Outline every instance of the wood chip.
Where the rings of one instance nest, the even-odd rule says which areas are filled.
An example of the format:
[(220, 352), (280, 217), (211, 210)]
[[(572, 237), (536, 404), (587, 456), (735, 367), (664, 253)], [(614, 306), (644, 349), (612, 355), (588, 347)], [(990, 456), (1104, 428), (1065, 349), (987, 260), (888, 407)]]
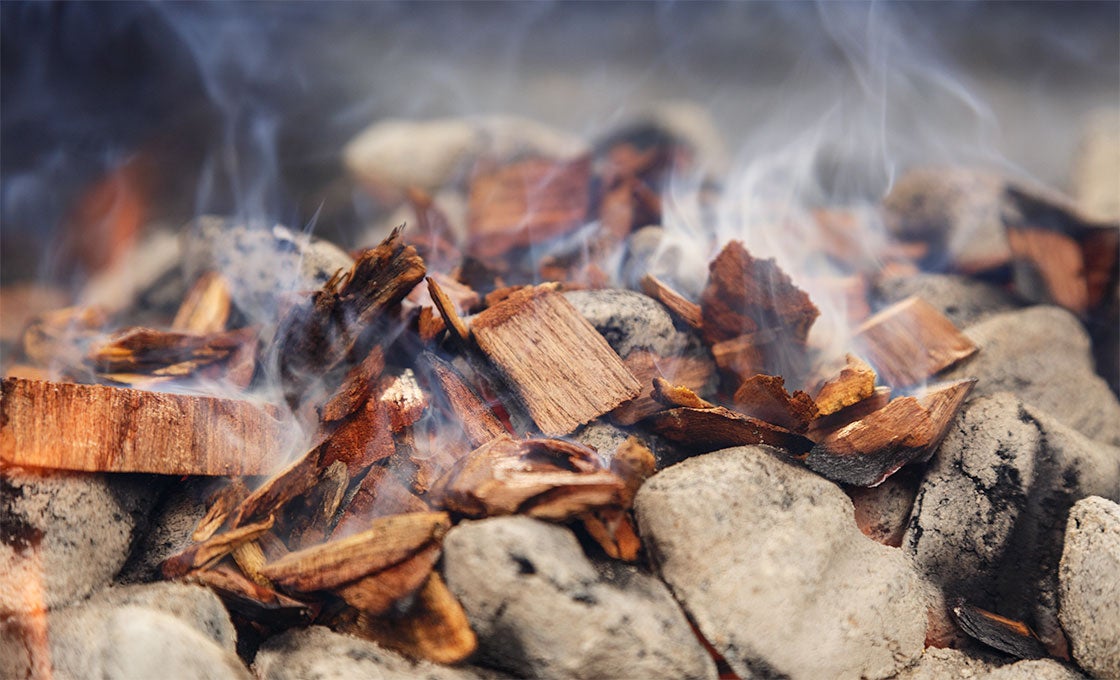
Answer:
[(335, 461), (320, 474), (315, 486), (302, 496), (301, 503), (293, 504), (286, 509), (285, 516), (288, 533), (288, 545), (293, 549), (306, 548), (323, 542), (328, 536), (331, 521), (341, 504), (350, 480), (345, 462)]
[(701, 398), (687, 387), (673, 384), (661, 377), (656, 377), (652, 379), (651, 399), (664, 407), (671, 408), (681, 407), (697, 409), (703, 409), (714, 408), (715, 405)]
[(294, 552), (264, 567), (260, 572), (283, 589), (294, 592), (307, 592), (330, 589), (383, 569), (409, 558), (430, 541), (439, 540), (451, 526), (448, 515), (439, 511), (398, 515), (374, 519), (367, 531)]
[(551, 285), (546, 284), (517, 292), (502, 302), (477, 315), (472, 322), (471, 333), (479, 347), (502, 373), (521, 398), (542, 433), (553, 437), (568, 434), (580, 425), (611, 410), (640, 393), (641, 385), (594, 327)]
[[(623, 361), (629, 370), (643, 385), (641, 393), (633, 399), (624, 403), (610, 413), (610, 419), (617, 424), (626, 426), (633, 425), (651, 414), (663, 409), (662, 403), (653, 396), (655, 379), (670, 381), (674, 385), (689, 392), (705, 390), (714, 380), (712, 363), (704, 358), (691, 356), (661, 357), (650, 352), (642, 350), (634, 350)], [(700, 400), (694, 393), (693, 398)]]
[(391, 429), (394, 433), (399, 432), (415, 424), (422, 416), (428, 405), (428, 398), (419, 385), (412, 369), (406, 369), (397, 376), (388, 376), (382, 380), (381, 391), (378, 401), (388, 414)]
[(962, 630), (971, 637), (989, 646), (1020, 659), (1034, 659), (1045, 658), (1049, 656), (1045, 646), (1034, 632), (1023, 622), (1007, 618), (968, 604), (959, 598), (950, 609)]
[(734, 379), (734, 383), (742, 382), (758, 374), (781, 375), (792, 382), (798, 382), (808, 370), (810, 364), (808, 346), (789, 336), (781, 328), (770, 328), (743, 335), (711, 345), (712, 356), (720, 370)]
[(469, 328), (466, 322), (460, 317), (455, 304), (439, 284), (429, 275), (426, 280), (434, 304), (445, 324), (448, 329), (458, 341), (465, 342), (469, 336)]
[(357, 476), (360, 472), (374, 463), (392, 456), (396, 449), (393, 435), (391, 407), (379, 399), (369, 399), (361, 408), (344, 420), (331, 432), (322, 446), (321, 465), (325, 466), (337, 461), (345, 462), (349, 476)]
[(441, 548), (438, 542), (433, 541), (420, 549), (412, 556), (399, 563), (336, 589), (336, 594), (353, 607), (369, 615), (378, 615), (386, 613), (399, 601), (415, 592), (427, 581), (441, 553)]
[(468, 254), (484, 260), (501, 257), (513, 248), (533, 245), (572, 231), (586, 221), (590, 203), (590, 156), (570, 162), (559, 162), (541, 158), (530, 158), (476, 171), (470, 181), (468, 205)]
[(564, 519), (598, 507), (618, 505), (624, 485), (621, 479), (600, 467), (597, 454), (589, 448), (559, 440), (533, 440), (521, 442), (503, 436), (485, 444), (461, 459), (440, 478), (432, 489), (431, 496), (441, 507), (469, 517), (501, 516), (522, 512), (551, 519)]
[(96, 339), (100, 338), (101, 332), (108, 322), (108, 313), (100, 307), (69, 307), (42, 313), (32, 318), (22, 336), (22, 348), (25, 356), (36, 366), (58, 369), (64, 376), (77, 371), (85, 371), (84, 360), (89, 345)]
[(830, 434), (865, 417), (870, 414), (885, 407), (890, 402), (892, 394), (891, 388), (886, 386), (879, 386), (874, 389), (871, 395), (832, 414), (819, 417), (811, 423), (806, 435), (815, 442), (819, 442)]
[(254, 582), (234, 568), (223, 563), (212, 568), (191, 573), (184, 580), (206, 586), (215, 592), (230, 611), (255, 621), (263, 621), (275, 626), (307, 625), (317, 614), (317, 607), (282, 594), (269, 587)]
[(238, 400), (191, 395), (148, 392), (126, 388), (10, 379), (3, 380), (0, 408), (0, 461), (25, 467), (104, 472), (140, 472), (171, 475), (245, 475), (266, 473), (275, 466), (287, 432), (274, 407)]
[(225, 524), (233, 510), (248, 496), (249, 491), (242, 478), (233, 478), (210, 498), (206, 512), (199, 522), (192, 534), (192, 540), (199, 542), (204, 541), (212, 536)]
[(648, 296), (658, 300), (673, 316), (694, 329), (699, 330), (702, 326), (702, 313), (699, 305), (688, 300), (664, 283), (652, 275), (646, 274), (640, 281), (641, 290)]
[(380, 347), (374, 347), (363, 360), (349, 370), (342, 383), (321, 409), (321, 417), (323, 421), (332, 422), (340, 420), (353, 413), (365, 403), (373, 393), (384, 367), (384, 356)]
[(477, 650), (477, 639), (470, 625), (465, 611), (437, 573), (433, 571), (419, 592), (412, 606), (401, 616), (376, 618), (363, 614), (358, 617), (358, 626), (349, 632), (365, 637), (413, 658), (423, 659), (442, 664), (454, 664), (464, 661)]
[(885, 407), (830, 434), (815, 445), (806, 460), (806, 465), (823, 476), (838, 482), (860, 486), (876, 486), (908, 462), (928, 458), (940, 443), (974, 384), (975, 380), (965, 380), (932, 386), (921, 395), (895, 398)]
[(160, 567), (165, 578), (176, 578), (193, 571), (206, 568), (232, 552), (241, 545), (253, 540), (273, 527), (274, 518), (270, 517), (266, 520), (259, 523), (246, 525), (214, 535), (202, 542), (191, 545), (181, 552), (165, 560)]
[(710, 408), (675, 408), (657, 413), (643, 421), (643, 426), (694, 453), (704, 453), (734, 446), (764, 444), (779, 447), (795, 455), (805, 454), (812, 446), (812, 442), (800, 435), (775, 425), (718, 406)]
[(591, 512), (583, 521), (584, 528), (609, 557), (629, 562), (636, 562), (639, 558), (641, 543), (629, 514), (624, 510), (610, 508)]
[(472, 390), (463, 377), (451, 364), (429, 353), (426, 357), (455, 417), (457, 423), (462, 426), (469, 442), (472, 447), (477, 447), (498, 437), (510, 434), (494, 413), (476, 393)]
[(315, 444), (304, 454), (273, 475), (244, 499), (231, 514), (230, 526), (237, 527), (280, 512), (286, 503), (313, 487), (325, 465), (323, 461), (323, 448), (321, 444)]
[(730, 241), (709, 264), (709, 279), (700, 299), (703, 333), (710, 344), (727, 340), (762, 329), (780, 328), (796, 341), (804, 343), (819, 311), (804, 292), (796, 287), (773, 259), (755, 259), (739, 241)]
[(931, 305), (915, 295), (890, 306), (871, 317), (858, 328), (855, 335), (855, 341), (886, 383), (895, 387), (911, 386), (921, 382), (976, 352), (978, 347), (948, 319)]
[(365, 530), (372, 519), (397, 514), (428, 512), (432, 509), (418, 496), (411, 492), (393, 473), (383, 466), (373, 466), (362, 480), (352, 499), (341, 514), (332, 534), (334, 538), (340, 538)]
[(817, 406), (807, 394), (798, 390), (791, 395), (785, 389), (782, 377), (759, 374), (754, 376), (743, 382), (735, 393), (733, 399), (736, 409), (747, 415), (782, 427), (795, 432), (805, 432), (810, 421), (818, 415)]
[(171, 325), (171, 330), (176, 332), (200, 334), (218, 333), (226, 329), (231, 310), (231, 294), (227, 280), (219, 273), (210, 271), (204, 273), (197, 279), (180, 306)]
[(656, 461), (651, 451), (635, 437), (631, 436), (624, 443), (619, 446), (611, 460), (610, 469), (623, 480), (624, 487), (620, 500), (623, 508), (629, 508), (638, 490), (644, 482), (654, 474), (656, 467)]
[(1017, 266), (1016, 287), (1030, 300), (1059, 305), (1079, 315), (1084, 314), (1089, 306), (1089, 295), (1085, 272), (1085, 263), (1080, 245), (1071, 236), (1043, 228), (1009, 227), (1006, 232), (1013, 259)]
[(96, 370), (106, 373), (144, 373), (159, 376), (188, 376), (208, 365), (228, 358), (243, 344), (256, 342), (257, 329), (247, 328), (202, 335), (161, 331), (153, 329), (137, 327), (123, 330), (91, 348), (87, 359)]
[(848, 353), (845, 366), (838, 375), (830, 379), (823, 384), (813, 399), (817, 407), (820, 416), (830, 415), (870, 397), (874, 393), (877, 376), (871, 366), (856, 356)]
[(424, 263), (413, 247), (403, 245), (399, 227), (378, 246), (362, 253), (349, 272), (332, 278), (305, 303), (293, 308), (284, 319), (277, 333), (275, 343), (279, 357), (280, 374), (284, 381), (289, 402), (298, 403), (306, 386), (345, 360), (358, 342), (387, 310), (401, 301), (423, 278), (426, 272)]

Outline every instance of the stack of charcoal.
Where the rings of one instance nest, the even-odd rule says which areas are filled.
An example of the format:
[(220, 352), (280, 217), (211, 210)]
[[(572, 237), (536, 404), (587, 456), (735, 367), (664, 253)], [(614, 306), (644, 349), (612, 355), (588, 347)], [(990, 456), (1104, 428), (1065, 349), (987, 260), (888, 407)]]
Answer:
[[(372, 246), (348, 251), (284, 229), (203, 216), (184, 227), (174, 303), (136, 309), (152, 292), (116, 305), (67, 307), (36, 314), (25, 325), (0, 400), (4, 527), (1, 561), (12, 576), (0, 592), (4, 657), (16, 659), (12, 677), (145, 677), (171, 669), (185, 677), (382, 677), (492, 678), (507, 677), (941, 677), (952, 672), (994, 677), (1120, 677), (1115, 569), (1120, 562), (1120, 405), (1116, 397), (1119, 225), (1064, 196), (978, 169), (922, 168), (905, 175), (874, 211), (827, 205), (804, 215), (817, 239), (798, 246), (825, 260), (850, 333), (824, 341), (815, 329), (822, 312), (799, 279), (812, 277), (715, 234), (721, 188), (702, 135), (657, 118), (622, 129), (593, 146), (525, 121), (494, 119), (379, 123), (351, 143), (345, 158), (358, 184), (402, 221)], [(667, 270), (663, 202), (670, 184), (701, 207), (695, 231), (708, 271)], [(863, 239), (883, 225), (892, 239)], [(97, 650), (88, 668), (80, 650)]]

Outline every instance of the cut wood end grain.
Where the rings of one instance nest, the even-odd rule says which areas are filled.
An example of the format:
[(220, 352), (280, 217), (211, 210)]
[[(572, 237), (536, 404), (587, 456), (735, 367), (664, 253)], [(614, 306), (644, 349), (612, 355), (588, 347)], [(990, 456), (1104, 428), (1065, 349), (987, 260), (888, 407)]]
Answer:
[(170, 475), (252, 475), (269, 473), (285, 449), (288, 432), (276, 408), (243, 400), (143, 391), (130, 388), (50, 382), (11, 378), (3, 380), (0, 401), (0, 459), (6, 464), (28, 467), (97, 472), (139, 472)]

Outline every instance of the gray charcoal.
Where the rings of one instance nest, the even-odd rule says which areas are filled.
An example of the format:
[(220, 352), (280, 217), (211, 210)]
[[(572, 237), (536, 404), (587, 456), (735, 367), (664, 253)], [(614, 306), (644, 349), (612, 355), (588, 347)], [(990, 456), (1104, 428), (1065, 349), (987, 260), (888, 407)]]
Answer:
[(1060, 620), (1071, 642), (1073, 658), (1095, 678), (1120, 678), (1120, 504), (1098, 497), (1090, 497), (1078, 501), (1070, 512), (1059, 571), (1060, 593)]

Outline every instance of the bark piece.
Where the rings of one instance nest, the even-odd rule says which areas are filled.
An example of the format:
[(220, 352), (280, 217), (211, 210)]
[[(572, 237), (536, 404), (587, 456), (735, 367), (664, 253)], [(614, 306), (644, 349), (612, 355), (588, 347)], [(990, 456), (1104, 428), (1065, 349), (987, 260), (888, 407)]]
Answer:
[(510, 433), (485, 402), (472, 390), (463, 377), (452, 365), (429, 353), (427, 357), (438, 382), (446, 397), (457, 422), (462, 426), (471, 446), (478, 447), (496, 438)]
[(275, 520), (270, 516), (267, 520), (259, 523), (246, 525), (217, 534), (200, 543), (191, 545), (183, 551), (165, 560), (161, 567), (163, 575), (168, 578), (176, 578), (196, 570), (203, 569), (214, 564), (243, 544), (253, 540), (272, 528)]
[(733, 399), (738, 410), (748, 415), (796, 432), (804, 432), (811, 420), (817, 416), (818, 410), (812, 399), (805, 393), (799, 390), (790, 395), (785, 389), (783, 377), (758, 374), (743, 382), (734, 395)]
[(281, 376), (285, 382), (289, 401), (298, 402), (305, 386), (343, 361), (374, 322), (390, 308), (400, 302), (423, 278), (426, 272), (425, 264), (413, 247), (403, 245), (399, 228), (377, 246), (362, 253), (348, 273), (337, 275), (329, 281), (306, 302), (290, 311), (282, 322), (275, 339)]
[(274, 408), (245, 401), (192, 395), (146, 392), (127, 388), (9, 379), (3, 380), (0, 407), (0, 461), (25, 467), (108, 472), (142, 472), (171, 475), (233, 475), (262, 474), (271, 470), (283, 445), (285, 430)]
[(833, 481), (862, 486), (876, 486), (906, 463), (928, 458), (944, 438), (957, 413), (975, 384), (974, 379), (933, 385), (919, 395), (895, 398), (885, 407), (830, 434), (815, 445), (806, 460), (807, 466)]
[(875, 390), (876, 374), (868, 364), (855, 355), (847, 354), (845, 367), (841, 369), (838, 375), (825, 382), (818, 391), (813, 400), (817, 407), (819, 416), (826, 416), (858, 403), (871, 396)]
[(322, 420), (328, 422), (338, 421), (353, 413), (362, 406), (370, 397), (384, 368), (384, 356), (380, 347), (374, 347), (363, 360), (350, 369), (339, 387), (324, 405), (321, 411)]
[(419, 549), (414, 555), (399, 563), (336, 589), (336, 593), (351, 606), (369, 615), (380, 615), (386, 613), (395, 603), (417, 591), (429, 577), (441, 553), (440, 543), (434, 541)]
[(433, 572), (420, 590), (413, 605), (402, 616), (377, 619), (363, 614), (358, 616), (358, 627), (353, 632), (413, 658), (425, 659), (442, 664), (454, 664), (467, 659), (477, 648), (477, 639), (470, 625), (466, 613), (437, 572)]
[(646, 274), (640, 281), (641, 290), (647, 295), (657, 300), (668, 309), (672, 315), (694, 329), (699, 330), (702, 326), (702, 313), (699, 305), (688, 300), (651, 274)]
[(651, 352), (639, 350), (630, 353), (623, 361), (632, 374), (638, 379), (643, 386), (640, 394), (612, 411), (610, 415), (611, 420), (620, 425), (632, 425), (663, 408), (661, 404), (653, 395), (655, 379), (669, 380), (680, 389), (691, 392), (704, 389), (712, 379), (713, 370), (709, 361), (698, 357), (685, 356), (673, 357), (661, 357)]
[(968, 604), (962, 600), (957, 600), (950, 609), (962, 630), (971, 637), (989, 646), (1021, 659), (1032, 659), (1047, 658), (1049, 654), (1040, 639), (1025, 623), (1007, 618), (986, 610)]
[(910, 297), (875, 314), (857, 329), (855, 339), (862, 348), (867, 358), (887, 384), (896, 387), (905, 387), (919, 383), (976, 352), (978, 347), (937, 309), (919, 297)]
[(225, 330), (231, 309), (231, 294), (228, 281), (219, 273), (211, 271), (204, 273), (197, 279), (180, 306), (171, 325), (171, 331), (200, 334), (218, 333)]
[(479, 347), (500, 370), (520, 396), (542, 433), (552, 436), (563, 435), (639, 394), (641, 385), (594, 327), (551, 285), (546, 284), (517, 292), (502, 302), (477, 315), (472, 322), (471, 332)]
[(652, 381), (651, 399), (667, 408), (686, 407), (684, 408), (703, 409), (714, 408), (714, 405), (701, 398), (687, 387), (674, 385), (663, 378), (655, 377)]
[(376, 519), (366, 531), (309, 548), (293, 552), (277, 561), (267, 565), (260, 571), (263, 575), (288, 591), (307, 592), (329, 589), (353, 581), (407, 559), (428, 542), (439, 539), (450, 527), (450, 520), (445, 512), (425, 512), (392, 516)]
[(438, 480), (431, 493), (432, 498), (443, 507), (465, 516), (477, 518), (522, 513), (553, 519), (570, 517), (597, 507), (617, 506), (624, 486), (623, 481), (611, 472), (601, 469), (596, 452), (584, 446), (558, 440), (530, 440), (521, 442), (503, 436), (485, 444), (461, 459)]
[(587, 217), (590, 201), (590, 157), (584, 157), (570, 162), (558, 162), (542, 158), (530, 158), (476, 171), (470, 182), (468, 205), (468, 254), (484, 260), (500, 257), (513, 248), (532, 245), (567, 233), (582, 224)]
[(804, 437), (781, 427), (718, 406), (710, 408), (675, 408), (660, 412), (643, 421), (643, 425), (652, 431), (695, 453), (703, 453), (729, 447), (753, 444), (767, 444), (784, 449), (795, 455), (805, 454), (812, 446), (812, 442)]
[(704, 337), (711, 343), (727, 340), (762, 329), (780, 328), (792, 338), (804, 344), (819, 311), (804, 291), (798, 289), (772, 259), (755, 259), (739, 241), (730, 241), (709, 265), (709, 278), (700, 300)]

